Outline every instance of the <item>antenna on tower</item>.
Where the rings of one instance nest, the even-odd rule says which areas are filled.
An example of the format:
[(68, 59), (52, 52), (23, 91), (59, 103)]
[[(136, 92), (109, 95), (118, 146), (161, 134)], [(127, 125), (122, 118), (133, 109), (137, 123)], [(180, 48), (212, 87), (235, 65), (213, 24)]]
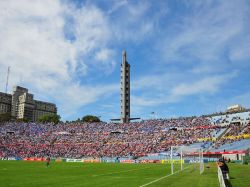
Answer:
[(5, 92), (7, 95), (8, 87), (9, 76), (10, 70), (10, 66), (8, 66), (7, 75), (6, 85)]

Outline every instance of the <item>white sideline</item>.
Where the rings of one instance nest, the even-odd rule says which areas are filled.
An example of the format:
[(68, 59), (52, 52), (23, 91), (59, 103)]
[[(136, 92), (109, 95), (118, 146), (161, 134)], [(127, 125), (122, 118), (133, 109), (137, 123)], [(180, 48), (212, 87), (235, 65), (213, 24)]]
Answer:
[(170, 174), (166, 176), (160, 178), (152, 181), (148, 183), (144, 184), (138, 187), (142, 187), (147, 186), (151, 184), (161, 180), (168, 177), (180, 172), (190, 167), (187, 167), (182, 170), (178, 170), (180, 171), (175, 172), (172, 174)]

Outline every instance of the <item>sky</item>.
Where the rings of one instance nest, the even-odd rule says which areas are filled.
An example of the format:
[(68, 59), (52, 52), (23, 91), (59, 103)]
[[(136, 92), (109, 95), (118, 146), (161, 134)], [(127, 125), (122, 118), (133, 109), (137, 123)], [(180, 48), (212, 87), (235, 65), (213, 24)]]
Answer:
[(71, 0), (1, 0), (0, 5), (0, 91), (4, 93), (8, 66), (10, 66), (10, 71), (8, 91), (11, 94), (13, 85), (26, 86), (36, 99), (56, 103), (61, 120), (74, 120), (88, 114), (99, 116), (104, 121), (120, 117), (120, 66), (122, 58), (122, 49), (127, 51), (127, 59), (131, 66), (131, 117), (141, 117), (142, 119), (200, 115), (221, 111), (225, 111), (228, 106), (240, 103), (243, 107), (250, 108), (250, 88), (249, 83), (250, 73), (250, 0), (229, 0), (225, 1), (215, 0), (116, 0)]

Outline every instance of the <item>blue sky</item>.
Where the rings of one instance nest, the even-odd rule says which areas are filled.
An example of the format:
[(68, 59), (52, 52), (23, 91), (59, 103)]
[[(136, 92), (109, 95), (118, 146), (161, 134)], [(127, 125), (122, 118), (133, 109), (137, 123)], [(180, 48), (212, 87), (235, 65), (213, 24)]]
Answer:
[(128, 61), (131, 65), (131, 117), (152, 118), (151, 112), (155, 112), (155, 117), (170, 117), (200, 115), (224, 110), (232, 104), (240, 104), (246, 107), (250, 108), (250, 89), (249, 85), (250, 57), (250, 0), (236, 0), (218, 1), (208, 0), (182, 0), (178, 1), (126, 0), (89, 1), (51, 0), (36, 1), (32, 0), (11, 0), (0, 2), (0, 34), (1, 38), (0, 47), (0, 89), (4, 91), (6, 79), (7, 66), (11, 67), (9, 83), (9, 93), (13, 85), (20, 85), (28, 88), (35, 95), (35, 99), (43, 100), (56, 103), (63, 120), (72, 120), (87, 114), (100, 115), (101, 119), (107, 121), (111, 118), (116, 118), (120, 116), (119, 95), (120, 67), (122, 50), (126, 48)]

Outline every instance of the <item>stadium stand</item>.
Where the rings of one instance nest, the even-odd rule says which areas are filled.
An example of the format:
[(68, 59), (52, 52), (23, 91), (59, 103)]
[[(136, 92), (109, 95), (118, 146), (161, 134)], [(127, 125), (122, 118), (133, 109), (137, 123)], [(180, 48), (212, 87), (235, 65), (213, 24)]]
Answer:
[(53, 124), (27, 123), (8, 122), (0, 126), (0, 157), (18, 157), (22, 158), (33, 157), (44, 157), (49, 156), (57, 158), (76, 158), (93, 157), (114, 159), (117, 157), (124, 157), (128, 159), (135, 158), (156, 158), (155, 153), (159, 153), (157, 158), (161, 157), (170, 150), (170, 146), (183, 145), (211, 151), (224, 150), (240, 150), (249, 148), (250, 138), (249, 112), (210, 117), (191, 117), (171, 119), (164, 119), (144, 120), (140, 122), (126, 123), (119, 124), (102, 122), (96, 123), (64, 123), (55, 125)]

